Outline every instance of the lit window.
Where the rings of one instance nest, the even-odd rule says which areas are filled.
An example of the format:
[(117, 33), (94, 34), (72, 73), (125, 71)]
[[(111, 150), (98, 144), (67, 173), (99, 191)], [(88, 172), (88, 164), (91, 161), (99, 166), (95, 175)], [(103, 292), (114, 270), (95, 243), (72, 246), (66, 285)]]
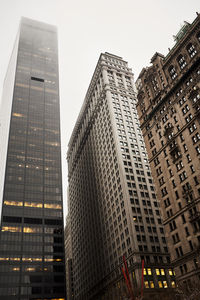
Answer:
[(13, 113), (12, 115), (16, 117), (22, 117), (23, 115), (19, 113)]
[(174, 288), (176, 287), (175, 281), (171, 281), (171, 285), (173, 289)]
[(172, 276), (173, 276), (173, 272), (170, 268), (169, 270), (169, 275)]
[(43, 206), (43, 204), (42, 203), (32, 202), (26, 202), (25, 201), (24, 206), (29, 207), (38, 208), (42, 208)]
[(21, 227), (17, 227), (7, 226), (3, 226), (2, 229), (2, 231), (17, 232), (21, 232)]
[(31, 267), (27, 267), (25, 270), (25, 271), (30, 272), (32, 272), (36, 270), (35, 268)]
[(26, 261), (30, 262), (35, 261), (42, 261), (42, 257), (24, 257), (23, 256), (22, 261)]
[(150, 282), (146, 281), (143, 283), (145, 284), (145, 288), (149, 288), (149, 283)]
[(161, 275), (165, 275), (165, 273), (164, 269), (161, 269)]
[(18, 267), (13, 267), (12, 270), (15, 271), (20, 271), (20, 268)]
[(168, 281), (163, 281), (163, 285), (165, 289), (166, 288), (168, 287), (167, 282)]
[(156, 269), (156, 275), (160, 275), (160, 270), (158, 269)]
[(23, 230), (24, 233), (38, 233), (42, 232), (42, 228), (40, 227), (24, 227)]
[(23, 202), (14, 201), (10, 201), (6, 200), (4, 201), (4, 205), (17, 206), (23, 206)]
[(162, 281), (158, 281), (158, 284), (159, 288), (163, 288), (163, 286)]
[(59, 262), (63, 260), (61, 259), (47, 258), (43, 259), (47, 262), (51, 262), (54, 261)]
[(9, 259), (9, 257), (0, 257), (0, 261), (8, 261)]
[(154, 282), (152, 281), (150, 281), (150, 288), (154, 288)]
[(144, 273), (142, 274), (147, 275), (147, 272), (145, 267), (144, 269)]
[(149, 268), (147, 269), (148, 275), (152, 275), (152, 270)]
[(50, 204), (46, 203), (45, 205), (44, 203), (44, 208), (55, 209), (61, 209), (61, 205), (59, 204)]

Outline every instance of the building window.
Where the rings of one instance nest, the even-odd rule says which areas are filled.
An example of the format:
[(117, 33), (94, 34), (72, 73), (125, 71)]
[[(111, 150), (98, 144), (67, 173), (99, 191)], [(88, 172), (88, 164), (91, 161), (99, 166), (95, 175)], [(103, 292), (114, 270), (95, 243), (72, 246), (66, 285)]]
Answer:
[(191, 43), (189, 43), (186, 49), (187, 49), (188, 52), (191, 58), (195, 56), (197, 52), (193, 44)]
[(194, 258), (193, 262), (194, 260), (194, 264), (195, 268), (198, 268), (198, 262), (196, 258)]
[(162, 197), (163, 197), (168, 194), (167, 189), (165, 186), (162, 190), (161, 188)]
[(187, 175), (185, 171), (184, 171), (179, 175), (180, 181), (181, 182), (183, 182), (187, 177)]
[(183, 107), (182, 110), (184, 116), (190, 109), (188, 105), (185, 105), (184, 109)]
[(183, 224), (187, 223), (186, 222), (186, 220), (184, 214), (182, 215), (181, 216)]
[(194, 132), (197, 128), (195, 123), (194, 123), (188, 128), (190, 133)]
[(181, 69), (184, 69), (187, 64), (185, 60), (185, 59), (182, 54), (180, 54), (177, 59), (179, 65)]
[(194, 149), (196, 149), (197, 154), (200, 154), (200, 147), (198, 146)]
[(188, 228), (189, 227), (185, 227), (185, 232), (187, 237), (191, 235), (190, 234)]
[(182, 97), (179, 101), (180, 108), (186, 101), (186, 98), (184, 97)]
[(192, 119), (193, 118), (191, 113), (190, 115), (189, 113), (188, 117), (185, 118), (186, 123), (189, 123)]
[(193, 144), (197, 143), (200, 139), (200, 134), (198, 133), (196, 133), (192, 138)]
[(196, 36), (199, 42), (200, 42), (200, 32), (198, 32), (198, 34)]
[(174, 66), (172, 66), (174, 65), (170, 66), (168, 70), (171, 78), (173, 80), (177, 77), (177, 73)]
[(195, 185), (198, 185), (199, 183), (197, 176), (194, 176), (194, 179)]

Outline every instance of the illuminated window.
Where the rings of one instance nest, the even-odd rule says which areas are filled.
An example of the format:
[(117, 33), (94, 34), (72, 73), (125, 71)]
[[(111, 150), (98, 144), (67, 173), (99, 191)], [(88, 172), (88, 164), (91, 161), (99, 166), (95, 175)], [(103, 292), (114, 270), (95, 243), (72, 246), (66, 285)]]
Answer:
[(21, 232), (21, 227), (17, 227), (7, 226), (3, 226), (2, 229), (2, 231), (17, 232)]
[(29, 207), (38, 208), (42, 208), (43, 206), (43, 204), (42, 203), (32, 202), (26, 202), (25, 201), (24, 206)]
[(51, 262), (54, 261), (59, 262), (63, 260), (61, 259), (47, 258), (43, 259), (47, 262)]
[(35, 268), (31, 267), (27, 267), (25, 270), (25, 271), (30, 272), (36, 271), (35, 270)]
[(165, 275), (165, 273), (164, 269), (161, 269), (161, 275)]
[(18, 267), (13, 267), (12, 270), (15, 271), (20, 271), (20, 268)]
[(147, 269), (148, 275), (152, 275), (152, 270), (149, 268)]
[(42, 232), (42, 228), (40, 227), (24, 227), (23, 230), (24, 233), (38, 233)]
[(172, 270), (170, 268), (169, 270), (169, 275), (172, 276), (174, 275)]
[(142, 274), (146, 275), (147, 275), (147, 274), (145, 267), (143, 272), (145, 272)]
[(156, 275), (160, 275), (160, 270), (158, 269), (156, 269)]
[(163, 281), (163, 285), (165, 289), (166, 288), (168, 287), (167, 282), (168, 281)]
[(42, 257), (24, 257), (23, 256), (22, 261), (34, 262), (33, 261), (39, 262), (37, 261), (42, 261)]
[(9, 260), (9, 257), (4, 258), (6, 257), (0, 257), (0, 261), (4, 261)]
[(175, 281), (171, 281), (171, 285), (173, 289), (174, 288), (176, 287)]
[(20, 258), (18, 257), (0, 257), (0, 261), (10, 261), (8, 260), (13, 261), (20, 261)]
[(19, 113), (13, 113), (12, 115), (16, 117), (22, 117), (23, 115)]
[(16, 201), (11, 201), (5, 200), (4, 203), (4, 205), (17, 206), (23, 206), (23, 202), (21, 200), (20, 202)]
[(150, 288), (154, 288), (155, 286), (154, 287), (154, 282), (152, 281), (150, 281)]
[(53, 209), (61, 209), (62, 208), (60, 204), (51, 204), (48, 203), (44, 204), (45, 209), (46, 208)]
[(163, 288), (163, 286), (162, 281), (158, 281), (158, 284), (159, 288)]
[(149, 283), (150, 282), (146, 281), (143, 283), (145, 284), (145, 288), (149, 288)]

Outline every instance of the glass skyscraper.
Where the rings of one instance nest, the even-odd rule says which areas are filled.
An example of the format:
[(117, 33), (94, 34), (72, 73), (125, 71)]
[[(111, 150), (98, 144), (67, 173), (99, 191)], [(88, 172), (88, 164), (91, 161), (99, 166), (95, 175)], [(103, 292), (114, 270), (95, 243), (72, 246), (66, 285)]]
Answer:
[(5, 80), (1, 107), (0, 132), (0, 148), (1, 153), (0, 166), (1, 170), (0, 189), (1, 224), (0, 241), (0, 299), (16, 299), (20, 300), (41, 299), (65, 299), (65, 272), (63, 232), (62, 176), (61, 171), (60, 124), (59, 99), (58, 70), (57, 29), (53, 26), (24, 18), (22, 18), (19, 31), (12, 54)]

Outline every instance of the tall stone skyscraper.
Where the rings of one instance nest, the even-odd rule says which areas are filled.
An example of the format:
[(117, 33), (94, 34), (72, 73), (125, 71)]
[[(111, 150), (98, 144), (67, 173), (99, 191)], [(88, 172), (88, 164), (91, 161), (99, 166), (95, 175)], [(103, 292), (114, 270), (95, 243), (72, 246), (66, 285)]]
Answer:
[(0, 126), (1, 170), (0, 195), (1, 206), (0, 261), (0, 300), (24, 299), (65, 299), (65, 273), (63, 233), (63, 215), (62, 192), (61, 161), (59, 100), (58, 73), (57, 29), (53, 26), (28, 19), (22, 18), (19, 30), (4, 83), (4, 88), (2, 101)]
[(136, 95), (132, 72), (127, 63), (120, 57), (106, 53), (101, 54), (90, 84), (80, 113), (70, 140), (67, 156), (69, 171), (69, 209), (71, 221), (72, 252), (74, 295), (74, 299), (120, 299), (127, 293), (122, 274), (123, 256), (126, 256), (130, 278), (135, 289), (141, 286), (142, 260), (145, 261), (144, 279), (145, 287), (145, 292), (149, 291), (153, 294), (164, 288), (175, 286), (173, 271), (170, 267), (170, 261), (160, 214), (159, 205), (156, 196), (147, 155), (138, 119), (136, 108)]
[(191, 25), (186, 22), (175, 37), (175, 45), (166, 56), (159, 53), (155, 53), (151, 60), (152, 65), (142, 69), (137, 81), (138, 89), (138, 103), (137, 107), (145, 142), (149, 157), (156, 188), (158, 196), (160, 200), (168, 247), (170, 251), (172, 262), (176, 272), (177, 280), (190, 284), (200, 281), (200, 260), (199, 256), (200, 242), (200, 16), (199, 13)]

